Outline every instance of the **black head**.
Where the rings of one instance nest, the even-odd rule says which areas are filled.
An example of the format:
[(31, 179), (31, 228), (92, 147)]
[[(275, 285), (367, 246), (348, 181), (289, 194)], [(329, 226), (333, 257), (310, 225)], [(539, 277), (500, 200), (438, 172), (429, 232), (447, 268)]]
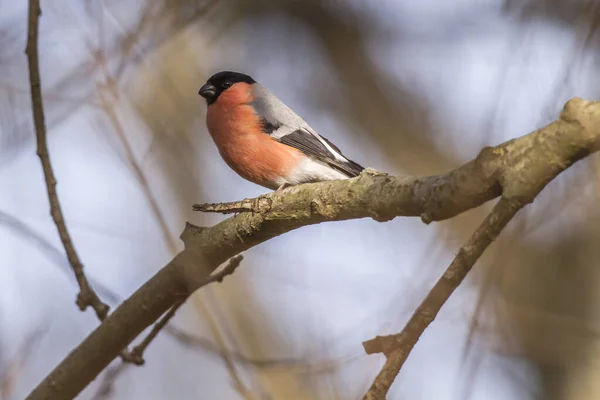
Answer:
[(212, 75), (200, 89), (198, 93), (206, 99), (208, 105), (210, 105), (217, 100), (221, 93), (236, 83), (242, 82), (250, 84), (255, 83), (255, 80), (249, 76), (244, 74), (230, 71), (223, 71)]

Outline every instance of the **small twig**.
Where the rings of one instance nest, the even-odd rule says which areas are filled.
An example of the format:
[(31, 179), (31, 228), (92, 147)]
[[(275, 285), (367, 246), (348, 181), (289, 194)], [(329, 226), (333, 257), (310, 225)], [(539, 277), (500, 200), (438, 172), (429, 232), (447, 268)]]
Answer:
[(386, 356), (386, 362), (362, 400), (385, 400), (388, 391), (411, 351), (424, 331), (431, 323), (450, 296), (463, 280), (485, 250), (514, 216), (525, 205), (520, 202), (512, 201), (503, 197), (474, 233), (469, 240), (460, 250), (450, 265), (414, 313), (402, 331), (398, 334), (387, 336), (379, 336), (362, 344), (367, 354), (382, 353)]
[(71, 238), (66, 226), (56, 189), (57, 182), (52, 167), (48, 150), (40, 77), (38, 55), (38, 34), (39, 26), (38, 22), (41, 12), (39, 0), (29, 0), (28, 37), (25, 51), (28, 60), (33, 116), (37, 141), (37, 154), (41, 161), (47, 189), (50, 206), (50, 213), (56, 226), (70, 264), (76, 277), (80, 290), (76, 302), (81, 311), (85, 310), (88, 306), (92, 307), (100, 320), (104, 320), (110, 308), (101, 301), (89, 283), (84, 273), (84, 267), (77, 254)]
[(249, 212), (253, 211), (252, 205), (248, 203), (247, 204), (245, 199), (244, 201), (225, 203), (211, 203), (193, 204), (193, 211), (212, 212), (226, 214), (230, 214), (242, 212)]
[(222, 282), (225, 277), (229, 275), (233, 274), (240, 264), (243, 259), (243, 255), (238, 255), (231, 258), (228, 262), (226, 266), (220, 271), (209, 276), (199, 287), (205, 286), (213, 282)]
[[(184, 302), (186, 300), (181, 300), (170, 308), (153, 327), (147, 336), (129, 352), (125, 351), (121, 353), (121, 358), (125, 361), (138, 365), (142, 365), (146, 362), (143, 357), (143, 353), (149, 345), (155, 338), (158, 334), (167, 324)], [(211, 275), (200, 284), (199, 288), (214, 282), (222, 282), (225, 277), (232, 274), (239, 266), (243, 259), (243, 255), (237, 255), (229, 260), (226, 266), (220, 271)]]
[[(82, 312), (89, 306), (93, 308), (99, 320), (104, 322), (109, 310), (109, 306), (102, 302), (90, 284), (84, 272), (84, 267), (79, 257), (67, 228), (58, 197), (56, 189), (57, 182), (53, 170), (48, 149), (43, 103), (41, 91), (41, 81), (39, 69), (38, 44), (39, 20), (41, 10), (39, 0), (29, 0), (28, 29), (28, 38), (25, 52), (28, 60), (31, 89), (32, 109), (37, 142), (37, 153), (41, 162), (48, 194), (51, 215), (56, 226), (69, 263), (72, 268), (80, 290), (76, 302)], [(127, 349), (123, 349), (120, 355), (125, 362), (130, 358)]]
[(221, 213), (222, 214), (230, 214), (247, 212), (260, 213), (269, 211), (271, 206), (271, 201), (268, 197), (260, 196), (253, 199), (245, 199), (240, 201), (220, 203), (209, 203), (193, 204), (193, 210), (195, 211)]
[(129, 352), (124, 357), (122, 356), (123, 360), (129, 362), (133, 363), (137, 365), (142, 365), (146, 362), (144, 361), (143, 354), (145, 350), (158, 334), (166, 325), (169, 321), (172, 318), (183, 303), (182, 300), (167, 311), (161, 318), (153, 327), (150, 333), (137, 345)]

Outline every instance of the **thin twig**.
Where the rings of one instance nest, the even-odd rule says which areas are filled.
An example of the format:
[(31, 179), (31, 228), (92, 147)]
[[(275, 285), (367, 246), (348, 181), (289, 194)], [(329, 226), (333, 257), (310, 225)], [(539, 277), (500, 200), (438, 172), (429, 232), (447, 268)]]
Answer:
[(229, 275), (233, 274), (240, 264), (243, 259), (243, 255), (236, 255), (230, 259), (225, 267), (220, 271), (216, 273), (210, 275), (199, 287), (205, 286), (211, 283), (216, 282), (222, 282), (225, 277)]
[(225, 214), (230, 214), (246, 212), (256, 212), (267, 211), (270, 205), (268, 197), (261, 196), (254, 199), (245, 199), (240, 201), (219, 203), (211, 203), (193, 204), (193, 211), (210, 212)]
[(184, 301), (180, 301), (180, 302), (176, 304), (164, 314), (161, 318), (153, 327), (150, 333), (137, 345), (127, 354), (127, 360), (123, 360), (133, 363), (137, 365), (144, 365), (145, 361), (143, 357), (143, 353), (148, 346), (155, 338), (158, 334), (166, 325), (169, 321), (175, 314), (179, 308), (180, 308)]
[[(153, 327), (147, 336), (127, 354), (122, 354), (123, 360), (138, 365), (142, 365), (146, 362), (143, 357), (144, 352), (148, 346), (155, 338), (158, 334), (167, 324), (184, 302), (184, 299), (171, 307)], [(232, 274), (239, 266), (243, 259), (243, 255), (237, 255), (229, 260), (226, 266), (220, 271), (209, 276), (204, 282), (200, 284), (199, 288), (214, 282), (222, 282), (225, 277)]]
[(105, 319), (109, 309), (107, 305), (101, 301), (89, 283), (84, 273), (84, 267), (78, 256), (67, 228), (61, 208), (56, 189), (57, 182), (52, 167), (48, 150), (40, 77), (38, 55), (38, 45), (39, 17), (41, 13), (39, 0), (29, 0), (28, 37), (25, 51), (27, 55), (31, 88), (32, 109), (37, 141), (37, 154), (41, 161), (47, 189), (50, 206), (50, 213), (56, 226), (70, 264), (74, 272), (80, 289), (76, 303), (81, 310), (85, 310), (88, 306), (92, 307), (101, 321)]
[(382, 369), (365, 395), (362, 400), (385, 400), (388, 391), (411, 351), (426, 328), (431, 324), (446, 301), (463, 280), (476, 262), (486, 249), (508, 223), (524, 205), (520, 202), (512, 201), (503, 197), (474, 233), (469, 240), (460, 250), (450, 265), (414, 313), (402, 331), (398, 334), (387, 336), (379, 336), (363, 343), (364, 349), (368, 354), (383, 353), (387, 359)]
[[(77, 254), (71, 237), (68, 231), (57, 194), (56, 187), (57, 183), (51, 163), (47, 143), (47, 136), (41, 90), (41, 82), (39, 69), (38, 44), (39, 20), (41, 13), (39, 0), (30, 0), (29, 5), (28, 28), (28, 38), (25, 52), (28, 60), (33, 114), (37, 143), (37, 153), (41, 162), (47, 189), (50, 207), (50, 213), (55, 223), (69, 262), (73, 270), (80, 289), (76, 302), (82, 312), (89, 306), (93, 308), (99, 320), (104, 322), (109, 310), (109, 306), (101, 301), (85, 276), (83, 264)], [(128, 349), (123, 349), (120, 354), (122, 360), (127, 361), (129, 357)]]

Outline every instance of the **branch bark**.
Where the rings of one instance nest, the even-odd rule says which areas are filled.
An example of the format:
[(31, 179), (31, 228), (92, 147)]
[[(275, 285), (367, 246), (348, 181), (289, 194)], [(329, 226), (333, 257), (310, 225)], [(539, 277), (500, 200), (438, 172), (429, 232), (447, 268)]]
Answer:
[(274, 237), (304, 226), (325, 222), (369, 217), (379, 221), (387, 221), (399, 216), (420, 216), (425, 223), (447, 219), (502, 195), (503, 201), (511, 204), (526, 205), (555, 177), (574, 163), (600, 148), (600, 102), (588, 102), (577, 98), (569, 101), (558, 120), (532, 133), (496, 146), (484, 148), (474, 160), (446, 174), (426, 177), (395, 177), (369, 169), (354, 179), (299, 185), (254, 199), (253, 211), (236, 215), (210, 228), (202, 228), (188, 223), (181, 236), (186, 248), (131, 296), (77, 347), (33, 390), (27, 399), (73, 398), (92, 380), (141, 332), (175, 304), (190, 295), (214, 269), (229, 258)]

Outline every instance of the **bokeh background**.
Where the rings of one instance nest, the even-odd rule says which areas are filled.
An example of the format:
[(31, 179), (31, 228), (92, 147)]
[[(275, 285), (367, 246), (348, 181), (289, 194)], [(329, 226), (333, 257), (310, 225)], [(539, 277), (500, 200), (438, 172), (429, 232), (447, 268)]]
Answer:
[[(190, 212), (192, 203), (228, 201), (255, 196), (266, 191), (236, 176), (219, 157), (204, 125), (206, 105), (196, 92), (209, 76), (223, 68), (248, 73), (267, 87), (352, 158), (364, 165), (401, 176), (442, 173), (473, 158), (480, 148), (526, 134), (556, 118), (566, 100), (574, 95), (597, 100), (600, 92), (598, 39), (599, 3), (593, 0), (398, 0), (365, 1), (209, 0), (91, 0), (79, 2), (43, 0), (39, 49), (49, 146), (67, 224), (91, 280), (99, 295), (114, 308), (160, 268), (183, 246), (178, 238), (185, 221), (211, 226), (225, 217)], [(143, 368), (114, 363), (80, 395), (80, 399), (360, 399), (383, 364), (383, 356), (366, 356), (360, 343), (379, 334), (397, 333), (488, 209), (487, 205), (448, 221), (427, 226), (416, 219), (401, 218), (382, 224), (367, 219), (310, 226), (275, 239), (246, 252), (244, 262), (234, 275), (195, 294), (147, 351)], [(419, 342), (393, 386), (388, 399), (489, 400), (517, 399), (586, 400), (600, 397), (600, 264), (599, 160), (596, 155), (574, 166), (550, 185), (530, 207), (520, 213), (480, 261)], [(35, 150), (25, 49), (27, 1), (0, 0), (0, 399), (21, 399), (98, 324), (92, 311), (81, 313), (74, 304), (77, 288), (49, 213), (42, 171)]]

